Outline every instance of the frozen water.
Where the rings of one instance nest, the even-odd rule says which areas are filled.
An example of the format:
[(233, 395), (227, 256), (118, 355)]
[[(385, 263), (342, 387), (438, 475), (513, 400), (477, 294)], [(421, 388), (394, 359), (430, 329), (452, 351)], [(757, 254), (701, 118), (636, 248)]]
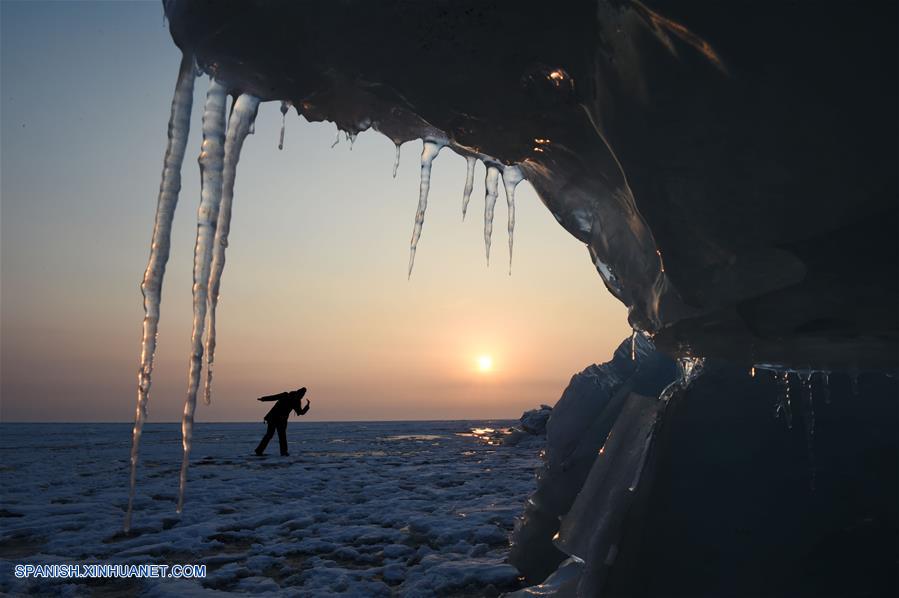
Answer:
[[(207, 362), (204, 398), (206, 405), (211, 403), (211, 390), (216, 342), (216, 312), (219, 295), (221, 279), (225, 263), (225, 252), (228, 245), (236, 171), (243, 143), (256, 116), (259, 104), (259, 98), (243, 93), (235, 102), (229, 118), (228, 128), (225, 141), (222, 176), (222, 191), (213, 247), (208, 286), (208, 327), (206, 343), (206, 354)], [(282, 104), (282, 113), (286, 113), (283, 107), (287, 104)]]
[(201, 172), (201, 199), (197, 214), (197, 231), (194, 255), (193, 282), (193, 315), (188, 388), (182, 420), (182, 434), (183, 454), (179, 489), (178, 512), (182, 507), (190, 452), (194, 413), (202, 366), (204, 325), (207, 311), (208, 289), (214, 241), (222, 192), (224, 160), (226, 87), (212, 78), (207, 94), (203, 118), (203, 142), (198, 160)]
[(283, 150), (284, 145), (286, 122), (286, 116), (289, 109), (289, 102), (282, 101), (280, 109), (282, 116), (282, 120), (280, 132), (278, 149)]
[(408, 270), (408, 276), (411, 277), (417, 246), (422, 230), (427, 203), (430, 184), (430, 179), (432, 162), (437, 156), (444, 145), (442, 142), (426, 139), (423, 143), (423, 147), (421, 157), (420, 189), (419, 200), (416, 212), (413, 232), (410, 244), (410, 256)]
[(400, 164), (401, 150), (401, 143), (395, 143), (395, 157), (392, 174), (392, 178), (396, 178), (398, 170)]
[(507, 200), (508, 214), (508, 221), (507, 228), (508, 232), (509, 254), (509, 274), (511, 274), (514, 235), (515, 221), (515, 202), (514, 197), (515, 189), (519, 183), (523, 180), (523, 173), (519, 167), (514, 165), (503, 168), (502, 177)]
[(775, 374), (778, 387), (778, 395), (777, 402), (775, 406), (775, 416), (779, 418), (783, 416), (788, 429), (792, 429), (792, 409), (790, 393), (790, 372), (784, 371), (785, 372)]
[[(188, 137), (195, 76), (194, 58), (186, 54), (182, 59), (173, 98), (168, 129), (168, 143), (165, 154), (150, 255), (141, 288), (144, 298), (145, 313), (141, 347), (141, 362), (138, 374), (138, 393), (134, 427), (132, 433), (130, 488), (130, 497), (134, 492), (142, 427), (146, 416), (159, 323), (162, 284), (170, 248), (172, 223), (181, 185), (181, 170)], [(125, 530), (130, 527), (130, 500), (124, 524)]]
[(0, 474), (3, 525), (0, 532), (0, 569), (10, 571), (14, 563), (191, 563), (208, 565), (206, 580), (128, 580), (85, 586), (71, 580), (17, 580), (11, 575), (0, 576), (0, 594), (83, 595), (92, 590), (113, 590), (117, 594), (185, 595), (207, 589), (277, 595), (287, 592), (300, 595), (480, 595), (489, 583), (501, 591), (518, 589), (518, 572), (505, 562), (509, 549), (508, 536), (527, 494), (532, 491), (542, 443), (507, 447), (497, 441), (512, 421), (442, 422), (312, 423), (297, 421), (288, 426), (291, 457), (250, 455), (265, 429), (265, 424), (199, 424), (195, 429), (193, 475), (189, 491), (190, 508), (177, 517), (172, 481), (178, 477), (177, 456), (181, 450), (177, 424), (148, 424), (145, 429), (141, 480), (134, 502), (138, 517), (130, 534), (117, 531), (127, 503), (124, 490), (128, 475), (128, 427), (123, 424), (0, 424), (0, 448), (5, 456)]
[(500, 170), (495, 166), (491, 165), (487, 165), (485, 181), (485, 205), (484, 228), (484, 234), (487, 265), (489, 266), (490, 251), (495, 204), (498, 196), (498, 184), (500, 176)]
[(477, 160), (478, 159), (469, 155), (466, 159), (467, 168), (466, 173), (466, 178), (463, 191), (462, 217), (464, 221), (473, 188), (474, 178), (474, 172)]

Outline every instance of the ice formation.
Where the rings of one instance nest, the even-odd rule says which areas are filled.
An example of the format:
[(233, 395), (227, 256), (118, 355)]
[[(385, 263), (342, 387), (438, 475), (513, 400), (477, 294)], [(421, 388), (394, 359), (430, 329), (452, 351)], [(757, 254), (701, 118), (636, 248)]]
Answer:
[(530, 498), (514, 536), (510, 559), (533, 583), (542, 580), (565, 558), (559, 569), (572, 569), (572, 562), (579, 563), (566, 583), (580, 595), (597, 595), (604, 582), (606, 568), (614, 563), (625, 518), (650, 466), (657, 434), (662, 425), (670, 403), (690, 386), (702, 372), (705, 362), (702, 358), (684, 357), (675, 363), (658, 353), (645, 335), (636, 333), (622, 342), (611, 361), (601, 366), (592, 366), (573, 378), (549, 419), (545, 465), (538, 475), (538, 489)]
[(224, 161), (227, 88), (215, 79), (211, 79), (203, 114), (203, 140), (198, 160), (201, 173), (201, 199), (197, 214), (197, 232), (194, 256), (193, 281), (193, 315), (188, 388), (182, 420), (183, 459), (181, 468), (177, 512), (182, 510), (185, 490), (197, 395), (199, 388), (202, 366), (204, 329), (207, 312), (208, 286), (222, 191)]
[(622, 342), (610, 362), (591, 366), (574, 376), (553, 409), (547, 425), (547, 443), (544, 467), (538, 473), (538, 487), (527, 503), (525, 511), (514, 535), (510, 559), (531, 582), (540, 582), (566, 557), (552, 540), (559, 528), (561, 518), (570, 511), (589, 474), (609, 434), (638, 379), (646, 379), (655, 387), (642, 391), (650, 394), (659, 392), (675, 375), (673, 363), (657, 362), (652, 345), (643, 335), (637, 335), (635, 359), (631, 360), (631, 339)]
[(498, 184), (500, 176), (500, 170), (494, 165), (488, 164), (486, 168), (485, 189), (484, 240), (487, 264), (489, 265), (491, 242), (495, 204), (498, 196)]
[(395, 142), (395, 157), (392, 174), (393, 178), (396, 178), (398, 169), (400, 164), (401, 144)]
[[(201, 199), (198, 211), (193, 273), (193, 313), (188, 385), (182, 421), (182, 459), (177, 506), (179, 514), (183, 508), (197, 397), (202, 376), (204, 354), (206, 359), (204, 402), (210, 404), (216, 344), (216, 313), (229, 233), (237, 165), (246, 136), (253, 132), (260, 99), (247, 92), (236, 96), (229, 115), (226, 110), (229, 87), (211, 76), (203, 114), (203, 139), (199, 160), (201, 175)], [(146, 413), (157, 334), (161, 286), (169, 251), (171, 226), (180, 187), (180, 171), (186, 147), (196, 67), (191, 56), (185, 55), (180, 69), (172, 106), (167, 147), (150, 258), (142, 285), (145, 301), (145, 314), (136, 413), (132, 442), (129, 505), (124, 528), (130, 529), (141, 432)], [(515, 218), (514, 192), (516, 187), (525, 177), (523, 170), (516, 165), (503, 166), (487, 157), (468, 155), (464, 149), (453, 146), (467, 161), (463, 217), (472, 191), (474, 171), (478, 159), (489, 160), (486, 177), (485, 238), (488, 264), (493, 215), (500, 176), (503, 181), (509, 208), (509, 243), (511, 264)], [(419, 197), (410, 247), (408, 274), (410, 278), (427, 207), (432, 163), (448, 141), (443, 137), (426, 136), (423, 140)], [(282, 118), (278, 147), (283, 150), (287, 115), (291, 102), (282, 100), (280, 109)], [(339, 130), (334, 145), (339, 142), (341, 133), (352, 144), (359, 130)], [(396, 149), (393, 172), (395, 178), (399, 165), (401, 142), (395, 142)], [(372, 125), (367, 119), (361, 130)]]
[(421, 168), (419, 200), (416, 212), (412, 236), (410, 244), (410, 256), (408, 270), (408, 277), (411, 277), (415, 256), (423, 225), (430, 186), (430, 179), (432, 162), (437, 156), (445, 143), (429, 139), (423, 141), (423, 147), (421, 157)]
[(280, 110), (282, 115), (282, 120), (280, 132), (278, 149), (283, 150), (284, 145), (286, 122), (286, 116), (289, 109), (289, 102), (281, 102), (281, 106)]
[(187, 144), (195, 78), (195, 69), (193, 57), (186, 54), (182, 59), (173, 98), (168, 129), (168, 143), (165, 154), (150, 255), (141, 287), (144, 299), (145, 313), (141, 346), (140, 367), (138, 373), (138, 392), (130, 460), (130, 479), (129, 500), (124, 525), (126, 531), (130, 529), (140, 442), (143, 424), (146, 417), (157, 338), (162, 285), (170, 247), (172, 222), (181, 186), (181, 168)]
[(477, 160), (475, 157), (470, 156), (465, 158), (467, 164), (466, 177), (463, 192), (462, 215), (463, 221), (464, 221), (473, 188), (474, 178), (474, 171)]
[(514, 196), (516, 186), (523, 180), (524, 176), (521, 170), (518, 166), (513, 165), (503, 169), (502, 176), (507, 201), (508, 213), (508, 223), (507, 227), (508, 231), (509, 255), (509, 274), (511, 274), (515, 220), (515, 201)]
[(814, 442), (816, 421), (815, 414), (813, 386), (813, 373), (807, 370), (799, 374), (801, 383), (802, 397), (802, 415), (804, 422), (804, 429), (806, 440), (806, 445), (809, 464), (809, 482), (810, 490), (814, 492), (816, 479)]
[[(259, 99), (247, 94), (242, 94), (236, 100), (230, 115), (225, 143), (221, 198), (213, 248), (213, 252), (208, 285), (208, 327), (206, 343), (206, 376), (204, 392), (205, 403), (210, 404), (216, 337), (216, 310), (219, 296), (220, 284), (225, 262), (225, 253), (228, 243), (236, 170), (242, 146), (256, 115), (259, 103)], [(282, 119), (286, 111), (282, 102)], [(283, 120), (282, 122), (282, 143), (283, 141)]]

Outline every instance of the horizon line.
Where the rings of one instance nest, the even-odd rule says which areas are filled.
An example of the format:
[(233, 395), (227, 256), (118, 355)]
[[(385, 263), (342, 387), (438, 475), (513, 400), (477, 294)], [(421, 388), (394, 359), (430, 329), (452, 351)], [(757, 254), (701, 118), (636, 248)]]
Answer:
[[(296, 420), (290, 422), (297, 424), (342, 423), (408, 423), (484, 421), (517, 421), (519, 417), (487, 417), (485, 418), (424, 419), (357, 419), (335, 420), (308, 420), (304, 421)], [(133, 424), (133, 421), (38, 421), (22, 420), (20, 421), (0, 421), (0, 425), (30, 424), (43, 425), (67, 424), (74, 425), (78, 424), (89, 425), (110, 425)], [(193, 422), (197, 424), (240, 424), (257, 423), (257, 420), (227, 420), (219, 421)], [(182, 424), (180, 420), (144, 422), (144, 426), (155, 424)], [(266, 423), (260, 419), (258, 423)]]

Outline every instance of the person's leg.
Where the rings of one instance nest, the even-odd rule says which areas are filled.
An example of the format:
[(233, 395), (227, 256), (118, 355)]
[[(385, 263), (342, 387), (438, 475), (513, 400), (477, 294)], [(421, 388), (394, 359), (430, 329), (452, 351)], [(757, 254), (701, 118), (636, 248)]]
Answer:
[(266, 432), (255, 451), (257, 455), (262, 455), (266, 449), (267, 445), (273, 436), (275, 432), (276, 426), (271, 422), (267, 422), (268, 426)]
[(286, 434), (287, 423), (286, 419), (278, 424), (277, 429), (279, 439), (280, 451), (281, 455), (286, 456), (289, 454), (288, 450), (288, 446)]

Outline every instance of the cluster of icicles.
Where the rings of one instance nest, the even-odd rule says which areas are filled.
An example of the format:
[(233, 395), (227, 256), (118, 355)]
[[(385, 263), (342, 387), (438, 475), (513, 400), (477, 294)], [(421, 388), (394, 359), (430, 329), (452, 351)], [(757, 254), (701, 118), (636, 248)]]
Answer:
[[(498, 196), (499, 181), (502, 180), (506, 196), (508, 212), (509, 272), (511, 274), (515, 219), (515, 189), (525, 176), (517, 165), (502, 166), (497, 163), (485, 163), (486, 169), (485, 188), (484, 238), (487, 264), (489, 264), (495, 206)], [(411, 277), (418, 242), (421, 234), (429, 194), (431, 167), (433, 162), (443, 147), (447, 145), (446, 140), (424, 139), (421, 157), (421, 170), (419, 199), (410, 247), (408, 274)], [(474, 173), (477, 158), (468, 155), (466, 178), (463, 190), (462, 217), (465, 218), (473, 189)], [(394, 177), (399, 164), (400, 146), (397, 145), (396, 160), (394, 164)]]
[[(252, 133), (260, 100), (249, 94), (241, 94), (233, 102), (229, 117), (226, 112), (228, 89), (211, 77), (202, 118), (202, 145), (198, 161), (201, 173), (201, 200), (198, 210), (193, 272), (193, 312), (188, 389), (182, 419), (182, 459), (177, 507), (179, 514), (183, 507), (197, 397), (202, 375), (204, 353), (206, 358), (204, 401), (210, 403), (216, 339), (216, 310), (229, 235), (236, 169), (245, 137)], [(147, 409), (158, 330), (162, 284), (170, 250), (171, 228), (181, 186), (181, 169), (187, 145), (195, 79), (199, 73), (191, 56), (182, 59), (172, 103), (164, 162), (149, 260), (141, 285), (145, 314), (143, 326), (136, 411), (132, 437), (129, 501), (123, 530), (130, 531), (135, 492), (140, 440)], [(503, 182), (507, 200), (510, 274), (515, 220), (514, 188), (525, 178), (517, 165), (504, 166), (486, 159), (486, 185), (484, 235), (488, 266), (495, 205), (497, 200), (499, 180)], [(410, 278), (427, 206), (432, 162), (448, 141), (426, 138), (423, 143), (420, 190), (411, 242), (408, 272)], [(467, 167), (462, 210), (465, 218), (473, 187), (475, 157), (466, 157)], [(279, 149), (284, 146), (284, 119), (289, 106), (285, 101), (281, 106), (282, 120)], [(398, 143), (393, 172), (395, 178), (399, 164), (400, 147)]]

